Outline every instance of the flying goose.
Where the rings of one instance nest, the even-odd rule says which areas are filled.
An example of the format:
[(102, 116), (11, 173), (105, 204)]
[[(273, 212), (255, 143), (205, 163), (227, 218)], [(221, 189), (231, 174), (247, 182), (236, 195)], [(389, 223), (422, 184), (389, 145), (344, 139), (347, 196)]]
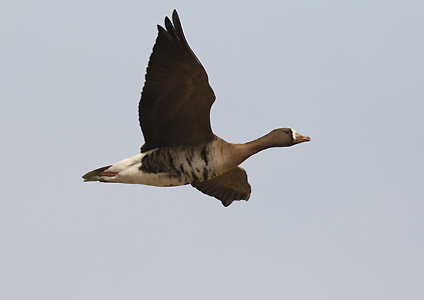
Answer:
[(158, 35), (148, 64), (144, 86), (139, 104), (139, 120), (145, 141), (140, 153), (114, 164), (94, 170), (83, 175), (84, 181), (112, 182), (149, 185), (164, 187), (190, 184), (201, 192), (219, 199), (225, 207), (235, 200), (248, 200), (252, 191), (247, 179), (246, 171), (238, 166), (250, 156), (270, 147), (286, 147), (309, 141), (309, 137), (302, 136), (291, 128), (278, 128), (255, 140), (242, 144), (229, 143), (213, 134), (210, 123), (210, 109), (216, 98), (209, 83), (206, 71), (186, 41), (177, 11), (173, 10), (172, 22), (165, 17), (165, 29), (158, 24)]

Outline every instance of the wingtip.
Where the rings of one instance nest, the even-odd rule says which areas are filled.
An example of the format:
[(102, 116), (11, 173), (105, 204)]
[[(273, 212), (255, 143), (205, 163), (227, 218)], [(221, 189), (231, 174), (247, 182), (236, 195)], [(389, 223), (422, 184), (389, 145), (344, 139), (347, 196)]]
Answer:
[(221, 202), (224, 207), (228, 207), (233, 201), (234, 200), (228, 201), (222, 201), (221, 199)]
[(220, 200), (223, 206), (226, 207), (230, 206), (234, 201), (239, 201), (241, 200), (248, 201), (249, 197), (250, 199), (250, 194), (245, 198), (247, 199), (234, 199)]

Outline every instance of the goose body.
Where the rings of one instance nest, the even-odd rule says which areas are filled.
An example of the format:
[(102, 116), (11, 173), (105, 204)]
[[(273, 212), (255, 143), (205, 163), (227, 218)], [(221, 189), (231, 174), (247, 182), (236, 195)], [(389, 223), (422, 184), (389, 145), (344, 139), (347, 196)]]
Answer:
[(87, 181), (116, 182), (120, 183), (141, 184), (163, 187), (172, 186), (177, 186), (196, 183), (211, 179), (232, 169), (238, 166), (229, 159), (231, 151), (229, 151), (232, 145), (216, 136), (213, 142), (200, 144), (156, 148), (133, 156), (123, 160), (111, 166), (98, 169), (84, 175)]
[(159, 33), (147, 68), (146, 79), (139, 105), (139, 118), (145, 141), (140, 153), (112, 165), (100, 168), (87, 173), (83, 177), (84, 181), (92, 181), (140, 184), (164, 187), (190, 184), (202, 192), (218, 199), (226, 206), (237, 200), (248, 200), (251, 190), (245, 170), (237, 166), (252, 155), (270, 147), (285, 147), (311, 140), (288, 128), (276, 129), (262, 137), (244, 144), (234, 144), (227, 142), (213, 134), (210, 124), (209, 112), (216, 96), (209, 84), (206, 72), (185, 39), (177, 12), (173, 11), (173, 24), (166, 16), (165, 21), (166, 30), (158, 25)]

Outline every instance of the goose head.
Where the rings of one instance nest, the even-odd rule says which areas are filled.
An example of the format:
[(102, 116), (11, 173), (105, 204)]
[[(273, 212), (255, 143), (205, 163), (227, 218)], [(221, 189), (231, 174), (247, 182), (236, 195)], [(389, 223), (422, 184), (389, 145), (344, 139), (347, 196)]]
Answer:
[(287, 147), (304, 142), (307, 142), (311, 140), (309, 137), (303, 136), (293, 129), (289, 128), (280, 128), (272, 130), (269, 134), (268, 134), (263, 137), (266, 138), (266, 143), (270, 147)]

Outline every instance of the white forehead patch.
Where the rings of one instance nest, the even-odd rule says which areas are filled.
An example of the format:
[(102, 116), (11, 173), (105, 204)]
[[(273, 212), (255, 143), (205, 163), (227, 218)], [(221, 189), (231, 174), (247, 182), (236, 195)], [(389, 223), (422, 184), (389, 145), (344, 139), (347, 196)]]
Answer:
[(290, 129), (292, 130), (292, 134), (293, 140), (294, 142), (296, 139), (296, 135), (298, 134), (294, 129)]

